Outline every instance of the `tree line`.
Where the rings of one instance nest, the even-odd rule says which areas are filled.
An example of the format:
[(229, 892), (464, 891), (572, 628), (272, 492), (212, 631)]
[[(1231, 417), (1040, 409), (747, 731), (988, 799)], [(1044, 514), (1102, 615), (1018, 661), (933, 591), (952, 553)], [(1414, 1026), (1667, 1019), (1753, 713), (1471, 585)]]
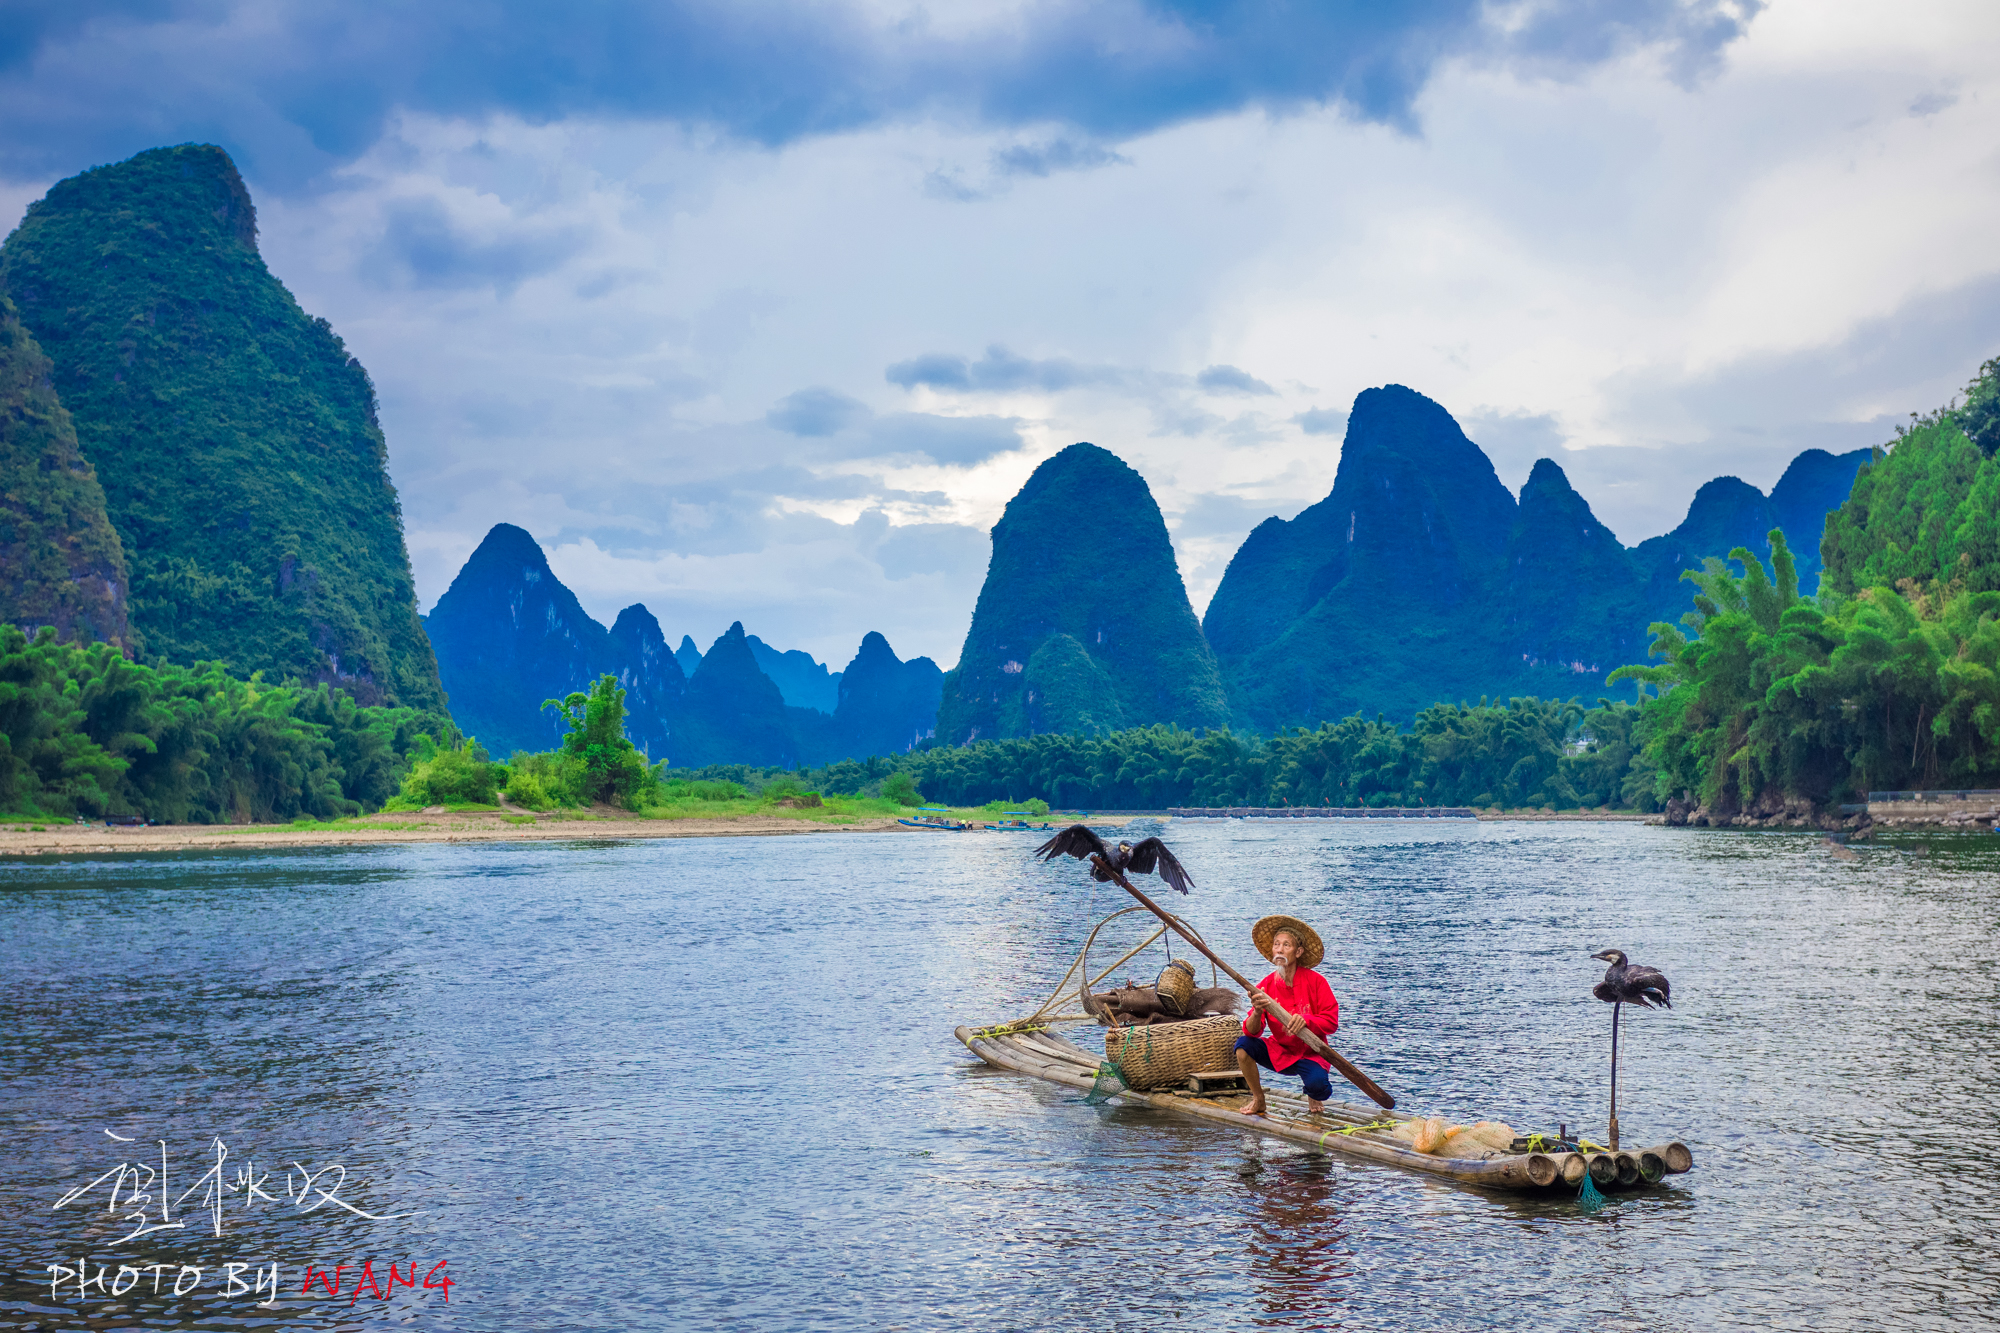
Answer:
[(1188, 730), (1162, 725), (1091, 736), (1051, 734), (954, 746), (932, 744), (905, 754), (795, 771), (724, 765), (691, 771), (695, 778), (735, 781), (753, 789), (782, 775), (836, 796), (911, 793), (911, 797), (963, 807), (1040, 798), (1060, 809), (1096, 809), (1241, 806), (1356, 806), (1655, 807), (1650, 776), (1635, 748), (1636, 706), (1604, 699), (1588, 709), (1579, 702), (1517, 698), (1506, 701), (1433, 705), (1406, 731), (1387, 719), (1356, 716), (1255, 739), (1223, 729)]

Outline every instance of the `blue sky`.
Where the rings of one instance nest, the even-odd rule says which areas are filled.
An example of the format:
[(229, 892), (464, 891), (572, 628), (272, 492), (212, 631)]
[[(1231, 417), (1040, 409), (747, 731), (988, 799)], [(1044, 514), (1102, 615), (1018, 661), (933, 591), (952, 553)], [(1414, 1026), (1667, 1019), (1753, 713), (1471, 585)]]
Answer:
[(1321, 498), (1333, 481), (1346, 405), (1370, 384), (1404, 382), (1444, 402), (1517, 487), (1537, 456), (1552, 456), (1628, 544), (1671, 527), (1702, 480), (1729, 471), (1767, 487), (1800, 448), (1857, 448), (1950, 396), (2000, 344), (2000, 253), (1990, 243), (2000, 187), (1992, 136), (2000, 15), (1990, 4), (1681, 3), (1353, 4), (341, 4), (144, 0), (97, 4), (15, 2), (0, 17), (0, 223), (65, 174), (166, 142), (217, 141), (235, 155), (258, 199), (265, 257), (311, 312), (328, 316), (375, 376), (425, 605), (494, 521), (525, 525), (596, 614), (639, 600), (704, 644), (738, 617), (763, 638), (843, 664), (867, 629), (952, 664), (984, 569), (987, 526), (1037, 462), (1077, 438), (1111, 447), (1146, 474), (1167, 515), (1198, 610), (1250, 527)]

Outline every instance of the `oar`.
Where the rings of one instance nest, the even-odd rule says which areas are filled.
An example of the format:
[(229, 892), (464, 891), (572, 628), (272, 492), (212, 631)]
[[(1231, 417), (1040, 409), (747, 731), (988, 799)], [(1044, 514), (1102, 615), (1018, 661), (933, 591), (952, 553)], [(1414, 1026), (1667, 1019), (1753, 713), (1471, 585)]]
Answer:
[[(1091, 861), (1108, 873), (1112, 879), (1214, 964), (1248, 993), (1256, 989), (1251, 982), (1218, 956), (1201, 940), (1184, 928), (1101, 856), (1093, 852)], [(1328, 1060), (1335, 1069), (1383, 1108), (1394, 1108), (1395, 1100), (1366, 1074), (1335, 1051), (1308, 1027), (1301, 1027), (1297, 1035), (1317, 1054)], [(1278, 1022), (1288, 1022), (1290, 1017), (1279, 1005)]]

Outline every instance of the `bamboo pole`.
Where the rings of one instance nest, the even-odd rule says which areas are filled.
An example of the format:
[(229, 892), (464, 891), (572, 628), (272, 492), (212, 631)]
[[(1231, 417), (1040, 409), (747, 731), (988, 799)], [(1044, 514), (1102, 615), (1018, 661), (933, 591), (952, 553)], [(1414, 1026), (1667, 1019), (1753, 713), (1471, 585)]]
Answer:
[[(1168, 913), (1137, 888), (1103, 856), (1093, 853), (1090, 859), (1130, 894), (1186, 940), (1248, 993), (1255, 991), (1256, 987)], [(1393, 1109), (1396, 1101), (1366, 1074), (1332, 1049), (1328, 1044), (1309, 1028), (1302, 1027), (1297, 1035), (1317, 1054), (1324, 1058), (1347, 1079), (1385, 1109)], [(1279, 1005), (1280, 1022), (1289, 1021), (1290, 1017)]]
[(1611, 1080), (1609, 1134), (1609, 1147), (1616, 1152), (1619, 1146), (1619, 1125), (1617, 1113), (1616, 1087), (1619, 1020), (1622, 1002), (1614, 1002), (1614, 1017), (1611, 1050)]

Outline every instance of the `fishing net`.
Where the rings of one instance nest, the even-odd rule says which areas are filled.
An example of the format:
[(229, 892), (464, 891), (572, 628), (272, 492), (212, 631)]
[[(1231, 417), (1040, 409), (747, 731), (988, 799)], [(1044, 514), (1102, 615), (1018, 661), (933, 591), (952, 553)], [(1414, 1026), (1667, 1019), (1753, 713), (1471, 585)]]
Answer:
[(1606, 1201), (1604, 1196), (1596, 1187), (1590, 1172), (1586, 1170), (1578, 1197), (1579, 1208), (1586, 1213), (1593, 1213), (1603, 1207)]
[(1100, 1063), (1096, 1077), (1084, 1100), (1087, 1105), (1100, 1106), (1117, 1096), (1129, 1090), (1117, 1066), (1110, 1061)]

